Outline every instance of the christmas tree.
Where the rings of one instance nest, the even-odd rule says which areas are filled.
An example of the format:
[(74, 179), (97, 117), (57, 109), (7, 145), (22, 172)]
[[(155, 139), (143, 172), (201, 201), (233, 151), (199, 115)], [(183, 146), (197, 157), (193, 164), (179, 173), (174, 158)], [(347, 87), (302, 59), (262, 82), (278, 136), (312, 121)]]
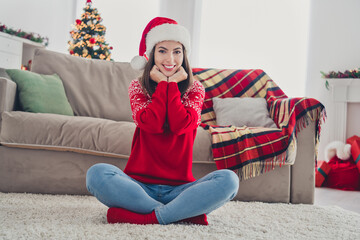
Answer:
[(69, 51), (71, 55), (78, 56), (86, 58), (99, 59), (103, 60), (112, 61), (110, 52), (113, 48), (105, 41), (105, 36), (106, 28), (101, 24), (102, 20), (96, 8), (92, 8), (91, 4), (92, 4), (91, 0), (87, 0), (86, 5), (84, 9), (84, 13), (81, 15), (81, 19), (76, 19), (74, 28), (70, 33), (73, 40), (68, 41), (69, 45)]

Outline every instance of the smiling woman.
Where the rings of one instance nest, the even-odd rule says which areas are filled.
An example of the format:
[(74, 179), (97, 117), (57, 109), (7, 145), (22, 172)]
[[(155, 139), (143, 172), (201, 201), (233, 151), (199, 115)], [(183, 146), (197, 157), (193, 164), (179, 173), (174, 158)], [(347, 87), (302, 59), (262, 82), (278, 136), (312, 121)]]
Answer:
[(88, 169), (86, 181), (88, 190), (101, 202), (109, 207), (107, 217), (108, 223), (159, 224), (167, 224), (180, 221), (204, 225), (208, 225), (206, 214), (220, 207), (235, 197), (239, 187), (239, 178), (233, 171), (226, 169), (214, 171), (196, 181), (192, 173), (193, 151), (194, 142), (201, 119), (201, 111), (205, 95), (205, 90), (200, 81), (193, 79), (192, 70), (188, 63), (186, 50), (190, 50), (190, 35), (186, 29), (170, 18), (157, 17), (150, 21), (145, 28), (140, 42), (139, 55), (133, 59), (132, 64), (145, 70), (141, 77), (132, 81), (129, 87), (129, 95), (132, 114), (136, 127), (133, 138), (130, 156), (124, 171), (112, 165), (106, 164), (97, 164)]

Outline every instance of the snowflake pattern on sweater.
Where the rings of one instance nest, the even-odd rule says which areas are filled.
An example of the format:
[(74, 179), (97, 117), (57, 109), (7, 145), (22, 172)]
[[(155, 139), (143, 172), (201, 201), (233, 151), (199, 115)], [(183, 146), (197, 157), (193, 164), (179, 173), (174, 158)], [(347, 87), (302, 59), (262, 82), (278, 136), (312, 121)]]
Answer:
[(151, 102), (151, 99), (148, 93), (144, 94), (143, 90), (139, 81), (139, 79), (133, 79), (131, 83), (128, 90), (129, 94), (129, 96), (132, 112), (132, 116), (135, 124), (138, 126), (138, 123), (136, 119), (136, 115), (138, 112), (140, 110), (147, 107)]
[[(147, 107), (151, 102), (151, 98), (148, 93), (144, 93), (140, 83), (139, 79), (133, 79), (129, 87), (129, 96), (132, 112), (132, 116), (135, 124), (138, 126), (138, 123), (136, 119), (136, 116), (139, 111)], [(203, 102), (205, 95), (205, 90), (203, 86), (199, 81), (195, 80), (191, 87), (186, 91), (181, 99), (181, 103), (186, 107), (191, 107), (197, 112), (198, 116), (198, 120), (197, 124), (199, 125), (201, 122), (201, 114)]]
[(201, 115), (202, 107), (205, 95), (205, 90), (203, 86), (200, 82), (200, 81), (195, 80), (191, 87), (186, 91), (181, 100), (185, 107), (190, 107), (197, 111), (198, 117), (198, 126), (201, 122)]

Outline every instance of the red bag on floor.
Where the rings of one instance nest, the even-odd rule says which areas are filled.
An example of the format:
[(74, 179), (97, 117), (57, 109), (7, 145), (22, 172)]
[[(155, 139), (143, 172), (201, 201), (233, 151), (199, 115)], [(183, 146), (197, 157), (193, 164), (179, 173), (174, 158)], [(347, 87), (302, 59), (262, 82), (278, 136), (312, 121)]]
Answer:
[(350, 144), (351, 144), (351, 153), (352, 157), (356, 164), (359, 171), (360, 173), (360, 137), (356, 136), (350, 137), (352, 138), (347, 139), (347, 143)]
[(331, 169), (331, 166), (325, 161), (318, 161), (318, 165), (315, 174), (315, 186), (317, 187), (321, 187), (323, 183), (327, 177)]
[(327, 163), (331, 166), (331, 170), (328, 175), (324, 183), (324, 186), (337, 189), (354, 191), (355, 190), (360, 190), (360, 174), (354, 161), (351, 159), (344, 161), (339, 159), (335, 156)]

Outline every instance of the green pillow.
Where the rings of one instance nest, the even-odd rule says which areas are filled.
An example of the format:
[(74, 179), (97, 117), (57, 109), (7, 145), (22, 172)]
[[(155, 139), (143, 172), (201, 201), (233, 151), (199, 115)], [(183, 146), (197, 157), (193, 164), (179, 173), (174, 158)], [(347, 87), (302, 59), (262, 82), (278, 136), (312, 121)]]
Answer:
[(22, 107), (24, 111), (30, 112), (43, 113), (50, 113), (74, 116), (73, 111), (67, 99), (64, 88), (63, 84), (60, 78), (57, 74), (49, 75), (44, 75), (22, 70), (14, 69), (7, 69), (6, 72), (17, 85), (17, 87), (19, 94), (19, 100)]

